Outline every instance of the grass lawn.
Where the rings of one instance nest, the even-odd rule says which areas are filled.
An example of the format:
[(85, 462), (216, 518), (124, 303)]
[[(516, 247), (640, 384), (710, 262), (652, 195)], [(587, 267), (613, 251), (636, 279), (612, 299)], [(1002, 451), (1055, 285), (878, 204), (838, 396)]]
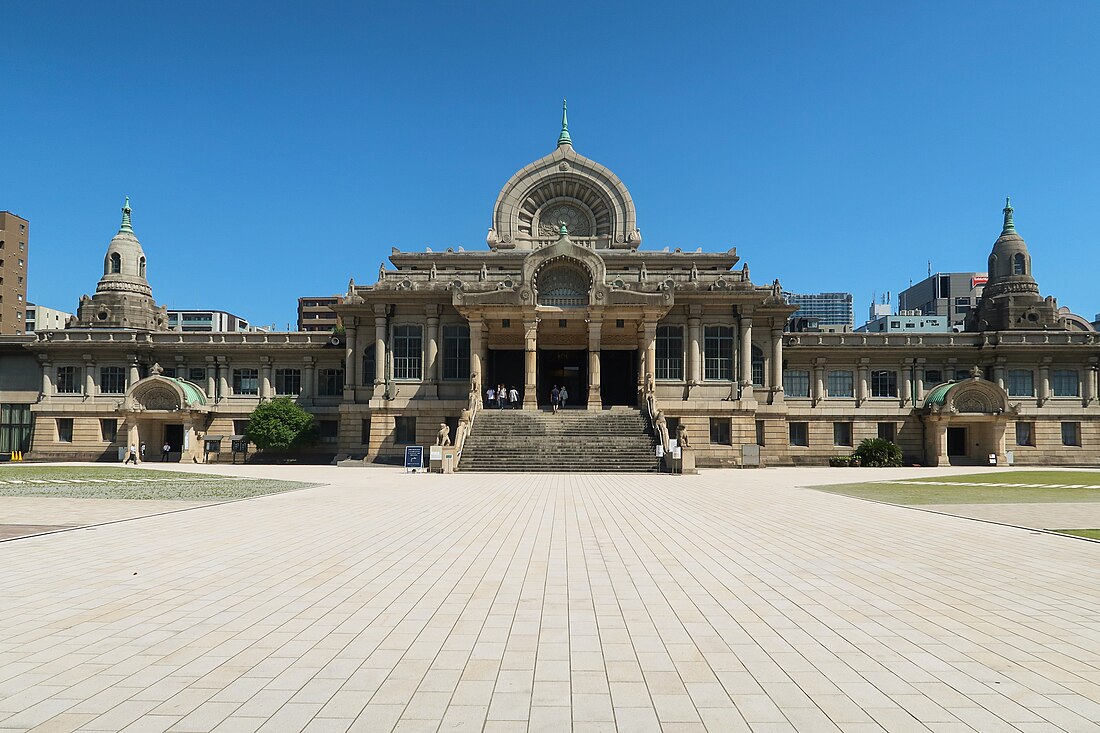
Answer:
[[(811, 487), (822, 491), (904, 505), (1036, 503), (1061, 502), (1100, 502), (1100, 471), (1004, 471), (971, 475), (905, 479), (892, 482), (855, 483)], [(1073, 488), (1064, 488), (1068, 484), (1078, 485)]]
[(311, 483), (197, 474), (115, 466), (43, 466), (0, 464), (0, 496), (177, 500), (216, 501), (246, 498), (317, 485)]
[(1058, 530), (1051, 530), (1060, 533), (1075, 536), (1098, 540), (1100, 540), (1100, 529), (1078, 529), (1072, 530), (1060, 529)]

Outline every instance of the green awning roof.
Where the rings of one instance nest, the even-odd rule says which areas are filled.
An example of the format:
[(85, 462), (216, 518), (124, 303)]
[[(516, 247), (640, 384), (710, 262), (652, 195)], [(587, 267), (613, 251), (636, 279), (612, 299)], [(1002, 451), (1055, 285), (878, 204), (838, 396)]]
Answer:
[(933, 405), (942, 407), (945, 403), (947, 394), (959, 382), (948, 382), (936, 386), (927, 396), (925, 402), (925, 407), (930, 409)]
[(196, 385), (191, 382), (177, 378), (175, 380), (180, 386), (183, 389), (188, 405), (206, 405), (206, 399), (201, 389)]

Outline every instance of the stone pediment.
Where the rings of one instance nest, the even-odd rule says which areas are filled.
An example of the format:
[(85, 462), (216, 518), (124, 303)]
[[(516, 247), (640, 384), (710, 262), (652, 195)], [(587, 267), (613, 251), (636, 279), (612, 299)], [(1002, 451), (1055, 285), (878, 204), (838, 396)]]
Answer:
[(133, 384), (126, 392), (122, 404), (122, 410), (130, 412), (162, 412), (207, 411), (207, 402), (204, 390), (196, 384), (185, 380), (166, 377), (155, 374)]

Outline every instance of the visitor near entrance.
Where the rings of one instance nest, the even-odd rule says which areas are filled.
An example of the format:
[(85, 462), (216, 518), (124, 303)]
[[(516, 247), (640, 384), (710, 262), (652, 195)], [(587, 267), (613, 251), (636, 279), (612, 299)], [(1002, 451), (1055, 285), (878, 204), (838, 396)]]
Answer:
[(560, 392), (557, 386), (558, 385), (554, 385), (551, 391), (551, 408), (553, 413), (558, 412)]
[(486, 409), (492, 406), (496, 396), (495, 388), (489, 386), (486, 391)]
[(507, 394), (504, 384), (499, 384), (497, 388), (497, 397), (498, 409), (503, 410), (506, 404), (507, 400)]
[(165, 442), (162, 448), (162, 462), (166, 462), (169, 461), (170, 451), (171, 453), (171, 447), (169, 443)]
[(140, 445), (139, 453), (141, 460), (144, 461), (146, 456), (146, 445), (143, 441)]
[(569, 394), (564, 384), (559, 392), (559, 396), (560, 408), (565, 408)]
[(136, 465), (138, 462), (137, 456), (138, 452), (137, 446), (133, 445), (129, 445), (128, 452), (124, 464), (132, 463)]
[(517, 390), (514, 384), (509, 391), (508, 394), (512, 409), (519, 409), (519, 395)]

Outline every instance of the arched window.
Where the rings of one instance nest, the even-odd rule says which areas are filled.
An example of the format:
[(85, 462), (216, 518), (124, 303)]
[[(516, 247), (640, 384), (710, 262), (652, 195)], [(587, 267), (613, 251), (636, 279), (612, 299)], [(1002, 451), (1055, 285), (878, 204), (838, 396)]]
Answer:
[(752, 384), (755, 386), (763, 387), (765, 383), (765, 364), (763, 351), (757, 345), (752, 345), (751, 370)]
[(588, 304), (588, 278), (585, 272), (578, 267), (562, 263), (552, 265), (546, 268), (538, 274), (536, 282), (539, 305), (563, 307), (580, 307)]
[(146, 275), (146, 258), (143, 256), (139, 258), (138, 264), (139, 276), (144, 278)]
[(1018, 253), (1013, 256), (1013, 275), (1022, 275), (1026, 274), (1026, 268), (1025, 257), (1022, 253)]
[(110, 274), (119, 274), (121, 271), (121, 255), (117, 252), (115, 252), (110, 255)]

